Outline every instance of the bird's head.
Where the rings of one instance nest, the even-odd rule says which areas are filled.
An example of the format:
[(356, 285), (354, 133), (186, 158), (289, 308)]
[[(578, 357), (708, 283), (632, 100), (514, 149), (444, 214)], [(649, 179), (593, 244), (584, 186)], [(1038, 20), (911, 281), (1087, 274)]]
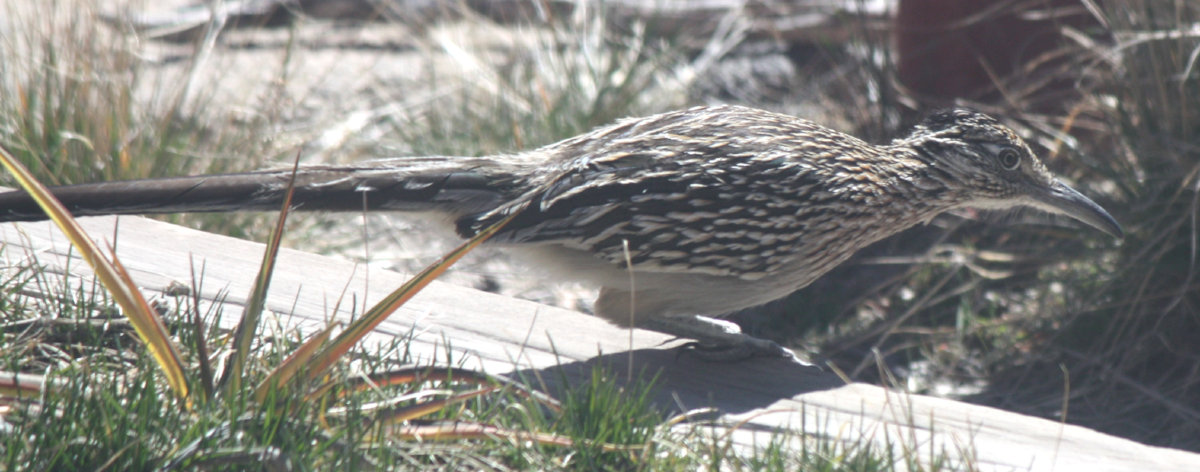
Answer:
[(928, 164), (929, 178), (942, 181), (945, 187), (959, 190), (966, 201), (960, 205), (988, 209), (1004, 209), (1019, 206), (1028, 206), (1073, 218), (1117, 238), (1123, 238), (1123, 229), (1102, 207), (1054, 177), (1035, 155), (1022, 138), (992, 117), (973, 110), (957, 108), (934, 113), (918, 125), (909, 136), (894, 143), (916, 152), (918, 159)]

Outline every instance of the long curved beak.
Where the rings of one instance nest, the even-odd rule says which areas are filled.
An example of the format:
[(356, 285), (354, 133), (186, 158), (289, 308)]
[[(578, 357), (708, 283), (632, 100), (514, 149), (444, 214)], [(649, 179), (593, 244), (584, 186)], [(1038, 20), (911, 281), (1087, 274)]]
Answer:
[(1035, 193), (1033, 197), (1041, 208), (1073, 218), (1119, 239), (1123, 239), (1124, 235), (1123, 230), (1117, 221), (1104, 209), (1087, 197), (1056, 179), (1051, 186), (1044, 191)]

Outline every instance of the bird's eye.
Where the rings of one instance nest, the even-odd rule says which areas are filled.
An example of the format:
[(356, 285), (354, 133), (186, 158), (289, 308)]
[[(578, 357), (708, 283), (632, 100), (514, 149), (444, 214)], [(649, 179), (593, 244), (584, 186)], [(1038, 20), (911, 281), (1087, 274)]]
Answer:
[(1021, 161), (1019, 152), (1016, 149), (1007, 147), (999, 151), (998, 155), (999, 161), (1002, 167), (1007, 170), (1014, 170), (1018, 168)]

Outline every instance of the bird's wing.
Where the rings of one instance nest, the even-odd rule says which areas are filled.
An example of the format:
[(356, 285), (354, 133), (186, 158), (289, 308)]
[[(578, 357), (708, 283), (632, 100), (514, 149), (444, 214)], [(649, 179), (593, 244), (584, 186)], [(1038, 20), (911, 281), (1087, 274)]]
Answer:
[[(496, 214), (518, 214), (491, 242), (495, 243), (554, 244), (585, 251), (623, 268), (629, 259), (638, 271), (690, 273), (758, 279), (784, 263), (799, 240), (805, 221), (799, 216), (805, 209), (785, 202), (780, 189), (804, 188), (804, 173), (792, 171), (784, 175), (762, 174), (749, 165), (711, 165), (714, 159), (744, 159), (734, 154), (712, 150), (684, 158), (630, 153), (586, 168), (569, 169), (542, 186), (540, 190)], [(775, 185), (774, 179), (783, 177), (794, 180), (786, 186)]]

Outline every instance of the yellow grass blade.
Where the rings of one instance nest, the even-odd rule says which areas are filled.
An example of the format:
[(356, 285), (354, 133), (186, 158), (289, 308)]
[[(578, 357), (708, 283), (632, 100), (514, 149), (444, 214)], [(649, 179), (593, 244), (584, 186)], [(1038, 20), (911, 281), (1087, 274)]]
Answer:
[(446, 255), (440, 260), (429, 266), (371, 308), (363, 316), (352, 323), (330, 344), (313, 358), (313, 367), (308, 374), (310, 379), (322, 374), (354, 345), (397, 309), (418, 293), (422, 289), (443, 273), (455, 262), (497, 232), (514, 217), (516, 213), (487, 228)]
[(329, 326), (308, 340), (263, 380), (254, 393), (256, 401), (260, 402), (264, 401), (271, 388), (280, 388), (293, 378), (300, 368), (306, 364), (318, 350), (329, 338), (332, 332), (333, 326)]
[[(447, 424), (410, 426), (395, 429), (398, 439), (419, 441), (424, 440), (493, 440), (499, 438), (515, 442), (530, 441), (549, 446), (573, 447), (576, 443), (569, 438), (547, 433), (529, 432), (502, 428), (485, 424), (456, 422)], [(600, 449), (607, 452), (628, 451), (636, 451), (645, 447), (638, 445), (629, 446), (609, 444), (601, 444)]]
[(450, 397), (421, 403), (405, 407), (393, 409), (375, 418), (377, 420), (387, 423), (400, 423), (431, 414), (441, 410), (448, 406), (464, 402), (470, 399), (498, 390), (500, 387), (493, 386), (468, 392), (457, 394)]
[(51, 220), (56, 223), (80, 253), (81, 257), (92, 267), (97, 277), (120, 307), (166, 375), (169, 386), (181, 398), (187, 398), (188, 387), (177, 348), (170, 340), (166, 329), (161, 320), (149, 306), (113, 253), (111, 262), (103, 256), (99, 247), (83, 230), (67, 211), (44, 186), (37, 182), (30, 172), (0, 145), (0, 161), (9, 172), (13, 174), (17, 181), (43, 209)]

